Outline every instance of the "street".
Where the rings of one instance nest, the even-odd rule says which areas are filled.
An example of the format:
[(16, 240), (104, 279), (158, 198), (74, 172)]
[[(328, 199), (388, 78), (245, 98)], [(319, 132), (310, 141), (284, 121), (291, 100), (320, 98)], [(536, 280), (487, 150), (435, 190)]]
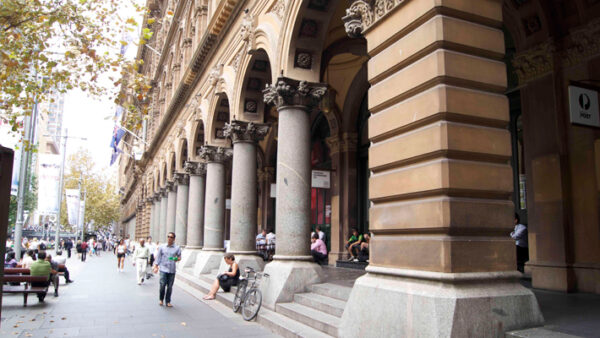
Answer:
[(110, 252), (103, 252), (101, 257), (88, 257), (86, 264), (79, 261), (75, 255), (66, 262), (75, 283), (66, 285), (62, 276), (58, 299), (53, 296), (53, 286), (50, 287), (45, 303), (39, 304), (36, 296), (30, 294), (27, 307), (23, 307), (23, 295), (3, 295), (2, 318), (0, 332), (0, 337), (190, 337), (277, 337), (255, 323), (244, 322), (239, 314), (235, 314), (228, 308), (217, 302), (204, 303), (177, 287), (176, 281), (172, 299), (173, 309), (158, 305), (158, 289), (159, 279), (157, 275), (139, 286), (135, 280), (135, 269), (128, 256), (124, 272), (118, 272), (116, 266), (116, 257)]

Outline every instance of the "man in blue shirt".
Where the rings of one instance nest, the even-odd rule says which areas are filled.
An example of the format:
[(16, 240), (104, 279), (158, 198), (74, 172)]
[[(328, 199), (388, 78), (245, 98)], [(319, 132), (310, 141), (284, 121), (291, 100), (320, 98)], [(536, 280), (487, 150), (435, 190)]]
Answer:
[[(159, 247), (156, 259), (154, 263), (153, 272), (156, 273), (160, 270), (159, 306), (163, 306), (163, 300), (166, 301), (166, 307), (172, 307), (171, 302), (171, 297), (174, 280), (175, 280), (176, 264), (181, 258), (181, 251), (180, 247), (174, 244), (175, 239), (175, 235), (173, 232), (169, 232), (167, 238), (167, 244)], [(166, 289), (166, 295), (165, 292), (165, 287)]]

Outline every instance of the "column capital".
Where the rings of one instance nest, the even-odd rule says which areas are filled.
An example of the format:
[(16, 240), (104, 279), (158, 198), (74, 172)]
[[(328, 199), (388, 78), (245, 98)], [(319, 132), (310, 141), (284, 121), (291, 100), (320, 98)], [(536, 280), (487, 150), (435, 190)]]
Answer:
[(159, 202), (161, 198), (161, 193), (162, 192), (158, 191), (154, 193), (152, 197), (154, 202)]
[(177, 185), (189, 185), (189, 175), (186, 173), (175, 173), (174, 176), (174, 183)]
[(226, 148), (218, 146), (212, 146), (206, 145), (201, 147), (198, 153), (199, 157), (203, 159), (209, 163), (212, 162), (216, 162), (220, 163), (224, 162), (228, 160), (232, 157), (232, 153), (233, 153), (231, 148)]
[(165, 188), (167, 192), (172, 192), (176, 191), (176, 186), (174, 181), (166, 181), (166, 186)]
[(254, 143), (263, 139), (268, 132), (270, 127), (266, 124), (261, 124), (236, 120), (226, 123), (224, 130), (224, 136), (231, 138), (233, 143), (241, 142)]
[(322, 83), (310, 83), (306, 81), (300, 81), (281, 76), (277, 80), (276, 84), (268, 85), (266, 87), (263, 91), (264, 102), (268, 104), (274, 104), (278, 109), (287, 106), (304, 106), (309, 110), (316, 106), (327, 91), (327, 85)]
[(202, 176), (206, 175), (206, 163), (202, 162), (198, 162), (186, 161), (184, 165), (184, 169), (188, 175), (193, 176)]
[(168, 190), (166, 186), (161, 188), (160, 187), (160, 191), (159, 193), (160, 197), (167, 197)]

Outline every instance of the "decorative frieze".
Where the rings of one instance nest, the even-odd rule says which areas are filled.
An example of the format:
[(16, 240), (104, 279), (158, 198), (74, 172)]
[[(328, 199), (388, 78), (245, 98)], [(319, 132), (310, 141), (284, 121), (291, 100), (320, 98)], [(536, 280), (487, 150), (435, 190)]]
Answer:
[(298, 81), (286, 77), (280, 76), (275, 84), (269, 85), (263, 90), (264, 102), (268, 104), (273, 104), (280, 108), (284, 106), (304, 106), (310, 108), (316, 106), (327, 91), (327, 87), (326, 84), (318, 83), (310, 83), (306, 81)]
[(187, 161), (184, 164), (184, 169), (188, 175), (201, 176), (207, 175), (206, 174), (206, 163), (201, 162), (197, 162)]
[(203, 146), (199, 149), (198, 156), (207, 162), (217, 162), (221, 163), (229, 160), (232, 156), (232, 148), (227, 148), (214, 146), (210, 146), (206, 145), (207, 146)]
[(347, 34), (352, 38), (359, 37), (377, 22), (404, 3), (407, 0), (354, 0), (348, 9), (346, 9), (346, 15), (342, 19), (344, 23)]
[(233, 143), (242, 142), (256, 142), (262, 140), (268, 132), (270, 126), (266, 124), (257, 124), (257, 123), (234, 120), (233, 122), (227, 123), (224, 128), (224, 136), (231, 138)]
[(556, 50), (556, 47), (553, 41), (548, 41), (522, 53), (517, 54), (512, 61), (514, 69), (519, 79), (519, 83), (524, 83), (531, 80), (552, 72), (554, 65), (554, 54)]

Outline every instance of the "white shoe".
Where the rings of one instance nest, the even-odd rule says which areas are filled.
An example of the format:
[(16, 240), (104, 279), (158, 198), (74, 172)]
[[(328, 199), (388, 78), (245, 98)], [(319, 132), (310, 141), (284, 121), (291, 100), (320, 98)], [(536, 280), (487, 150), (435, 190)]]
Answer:
[(138, 282), (137, 285), (141, 285), (141, 282)]

